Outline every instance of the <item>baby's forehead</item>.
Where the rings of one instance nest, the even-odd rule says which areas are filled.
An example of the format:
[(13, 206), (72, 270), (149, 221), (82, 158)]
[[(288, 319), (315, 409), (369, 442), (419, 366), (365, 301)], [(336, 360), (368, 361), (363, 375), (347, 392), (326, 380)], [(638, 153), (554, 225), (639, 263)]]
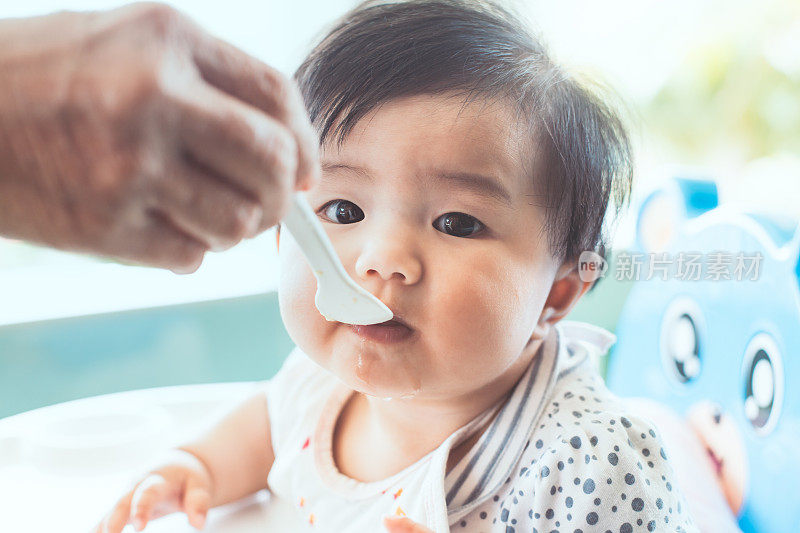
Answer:
[(424, 94), (399, 98), (383, 103), (366, 114), (344, 135), (330, 135), (322, 145), (323, 168), (358, 162), (360, 166), (376, 166), (378, 170), (389, 171), (393, 168), (439, 168), (447, 170), (495, 175), (502, 179), (508, 187), (523, 190), (529, 185), (534, 141), (528, 121), (522, 118), (511, 105), (500, 99), (492, 98), (467, 98), (457, 94), (433, 95)]

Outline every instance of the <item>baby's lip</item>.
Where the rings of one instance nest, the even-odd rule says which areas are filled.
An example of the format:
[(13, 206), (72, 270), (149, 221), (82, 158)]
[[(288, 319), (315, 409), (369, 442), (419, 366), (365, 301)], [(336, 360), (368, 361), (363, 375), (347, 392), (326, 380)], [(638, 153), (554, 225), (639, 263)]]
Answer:
[(409, 329), (413, 329), (406, 321), (399, 317), (400, 316), (395, 315), (391, 320), (378, 324), (379, 325), (387, 325), (385, 326), (398, 325), (403, 326)]

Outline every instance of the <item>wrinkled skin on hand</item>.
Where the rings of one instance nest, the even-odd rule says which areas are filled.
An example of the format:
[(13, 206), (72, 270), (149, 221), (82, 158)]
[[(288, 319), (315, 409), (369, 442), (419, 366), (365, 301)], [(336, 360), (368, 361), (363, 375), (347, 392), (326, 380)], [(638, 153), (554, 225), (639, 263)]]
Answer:
[(107, 12), (83, 13), (63, 12), (39, 18), (0, 20), (0, 235), (33, 241), (63, 249), (87, 252), (188, 273), (198, 268), (207, 250), (222, 250), (279, 222), (292, 191), (311, 187), (318, 177), (317, 142), (295, 84), (276, 71), (206, 33), (171, 7), (155, 4), (138, 4)]

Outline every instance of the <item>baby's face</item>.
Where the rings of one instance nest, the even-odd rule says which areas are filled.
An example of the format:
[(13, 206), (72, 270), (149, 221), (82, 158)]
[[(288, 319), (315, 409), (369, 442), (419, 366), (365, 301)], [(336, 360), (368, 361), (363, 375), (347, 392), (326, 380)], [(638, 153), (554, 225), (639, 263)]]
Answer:
[(321, 182), (307, 194), (346, 269), (359, 284), (383, 301), (408, 328), (398, 328), (381, 340), (357, 327), (325, 320), (314, 307), (315, 279), (296, 244), (286, 231), (280, 237), (280, 300), (282, 317), (293, 340), (308, 355), (357, 391), (381, 397), (416, 396), (436, 399), (463, 397), (498, 382), (527, 346), (558, 268), (548, 249), (541, 207), (537, 207), (530, 175), (522, 163), (524, 154), (530, 154), (530, 140), (504, 104), (478, 101), (464, 106), (463, 98), (425, 95), (391, 101), (360, 121), (340, 149), (330, 145), (322, 148), (323, 176)]

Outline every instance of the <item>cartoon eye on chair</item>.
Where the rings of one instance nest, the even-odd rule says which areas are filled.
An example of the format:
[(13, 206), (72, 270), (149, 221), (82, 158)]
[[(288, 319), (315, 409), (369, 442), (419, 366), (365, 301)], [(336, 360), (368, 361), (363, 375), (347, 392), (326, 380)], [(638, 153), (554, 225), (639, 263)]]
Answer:
[[(795, 220), (754, 213), (739, 208), (719, 205), (714, 182), (676, 179), (644, 200), (639, 216), (636, 249), (627, 259), (621, 252), (616, 261), (644, 258), (617, 325), (618, 341), (609, 359), (608, 386), (620, 396), (646, 397), (682, 416), (682, 426), (674, 425), (670, 431), (686, 431), (702, 451), (700, 460), (705, 461), (741, 530), (748, 532), (800, 532), (800, 383), (800, 261), (800, 227)], [(683, 473), (691, 483), (699, 471)], [(714, 518), (705, 521), (714, 527)]]

